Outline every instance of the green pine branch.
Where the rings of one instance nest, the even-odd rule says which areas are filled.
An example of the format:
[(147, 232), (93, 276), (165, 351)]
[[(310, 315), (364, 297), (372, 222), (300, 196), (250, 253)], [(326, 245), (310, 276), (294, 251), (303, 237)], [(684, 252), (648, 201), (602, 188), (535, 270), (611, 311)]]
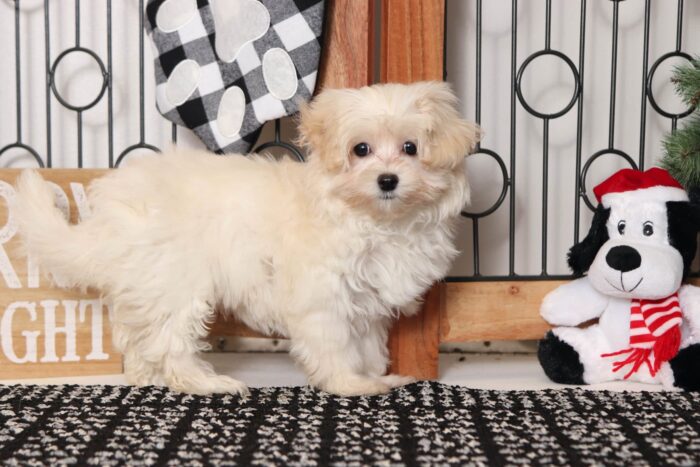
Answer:
[(664, 139), (663, 144), (665, 154), (661, 162), (661, 166), (668, 170), (675, 178), (689, 190), (695, 188), (700, 188), (700, 58), (696, 58), (689, 64), (676, 68), (672, 80), (676, 87), (676, 91), (681, 97), (686, 105), (696, 108), (694, 112), (676, 132), (668, 134)]
[(688, 105), (692, 107), (697, 107), (700, 102), (700, 58), (695, 58), (690, 64), (676, 67), (674, 71), (674, 75), (671, 81), (675, 84), (677, 93), (681, 96), (682, 100)]
[(684, 187), (689, 188), (700, 187), (700, 113), (696, 112), (683, 127), (679, 129), (674, 133), (667, 135), (663, 142), (666, 155), (661, 162), (661, 166), (670, 172)]

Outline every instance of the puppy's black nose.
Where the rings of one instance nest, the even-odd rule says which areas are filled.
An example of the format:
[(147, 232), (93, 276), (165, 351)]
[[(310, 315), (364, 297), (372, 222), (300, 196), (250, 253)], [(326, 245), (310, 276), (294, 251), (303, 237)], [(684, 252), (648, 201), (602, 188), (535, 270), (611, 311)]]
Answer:
[(637, 250), (629, 246), (626, 246), (617, 246), (610, 249), (606, 256), (606, 261), (609, 266), (614, 269), (624, 273), (638, 268), (641, 264), (641, 257)]
[(393, 191), (397, 186), (399, 182), (399, 178), (394, 174), (381, 174), (378, 178), (378, 184), (381, 190), (386, 192)]

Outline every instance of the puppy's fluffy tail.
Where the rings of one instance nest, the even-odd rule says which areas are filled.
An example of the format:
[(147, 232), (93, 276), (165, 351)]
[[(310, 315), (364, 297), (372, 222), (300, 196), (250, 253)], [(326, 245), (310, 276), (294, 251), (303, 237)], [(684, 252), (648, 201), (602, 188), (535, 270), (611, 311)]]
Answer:
[(35, 258), (43, 270), (51, 273), (57, 285), (62, 287), (89, 286), (89, 273), (86, 269), (86, 255), (90, 254), (84, 239), (86, 233), (71, 225), (54, 203), (54, 192), (48, 183), (35, 170), (24, 170), (16, 181), (16, 196), (12, 212), (16, 219), (25, 250)]

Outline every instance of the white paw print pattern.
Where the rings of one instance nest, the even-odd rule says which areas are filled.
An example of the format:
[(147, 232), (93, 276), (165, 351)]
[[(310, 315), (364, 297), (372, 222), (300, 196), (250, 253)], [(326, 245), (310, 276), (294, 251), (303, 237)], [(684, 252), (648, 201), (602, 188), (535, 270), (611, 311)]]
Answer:
[(155, 47), (156, 100), (159, 111), (169, 120), (194, 130), (210, 149), (217, 152), (247, 152), (255, 141), (263, 124), (269, 120), (297, 112), (297, 98), (309, 99), (314, 91), (319, 58), (324, 1), (318, 0), (150, 0), (146, 9), (147, 26)]

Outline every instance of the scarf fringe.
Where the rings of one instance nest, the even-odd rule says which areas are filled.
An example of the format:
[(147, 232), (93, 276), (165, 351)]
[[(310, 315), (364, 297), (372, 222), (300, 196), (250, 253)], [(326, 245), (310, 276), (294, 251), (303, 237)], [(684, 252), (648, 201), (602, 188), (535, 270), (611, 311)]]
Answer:
[[(613, 373), (630, 364), (634, 365), (624, 377), (626, 380), (640, 368), (642, 364), (646, 364), (652, 377), (654, 377), (663, 363), (672, 359), (677, 354), (680, 344), (681, 337), (680, 326), (674, 326), (661, 336), (658, 337), (653, 348), (630, 348), (611, 353), (601, 354), (601, 357), (605, 358), (628, 354), (628, 358), (613, 363)], [(653, 351), (654, 357), (654, 364), (651, 363), (651, 355)]]
[(634, 364), (630, 370), (624, 377), (625, 381), (640, 368), (642, 364), (646, 364), (652, 377), (655, 376), (658, 369), (652, 366), (650, 357), (653, 349), (634, 348), (630, 348), (615, 352), (600, 355), (605, 358), (616, 356), (627, 353), (631, 354), (627, 358), (613, 363), (613, 372), (616, 372), (630, 364)]
[(681, 340), (680, 326), (675, 326), (656, 339), (653, 349), (655, 359), (654, 364), (654, 370), (658, 371), (662, 363), (671, 360), (678, 352)]

